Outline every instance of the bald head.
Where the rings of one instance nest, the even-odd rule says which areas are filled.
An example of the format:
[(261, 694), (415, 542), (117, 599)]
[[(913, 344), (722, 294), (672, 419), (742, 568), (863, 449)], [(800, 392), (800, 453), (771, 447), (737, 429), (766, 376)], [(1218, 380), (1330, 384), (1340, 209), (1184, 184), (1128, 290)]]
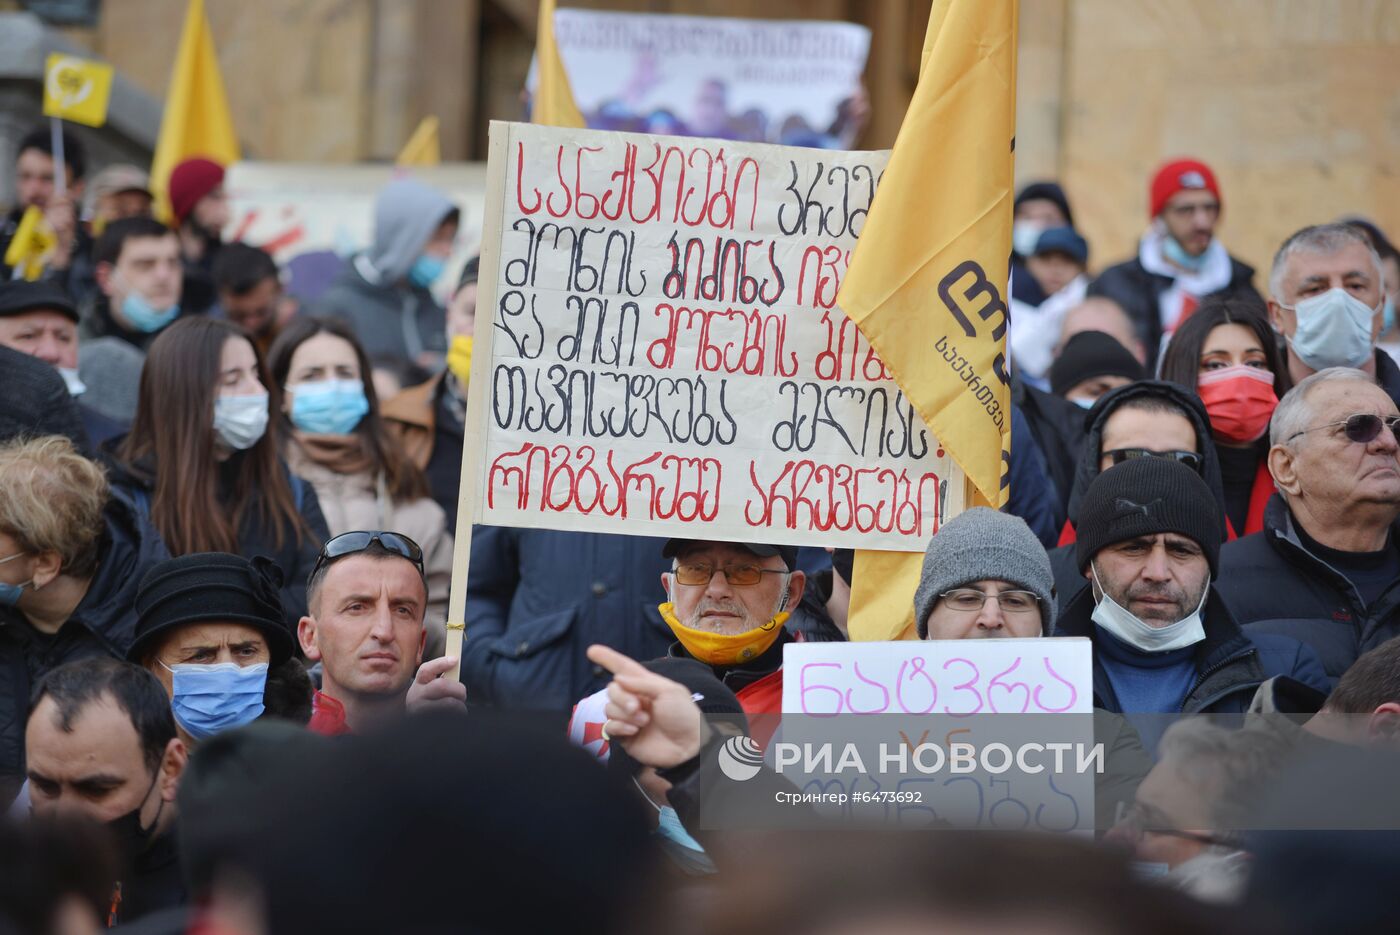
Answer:
[(1146, 350), (1131, 319), (1118, 303), (1106, 297), (1097, 296), (1087, 298), (1066, 313), (1056, 350), (1056, 356), (1074, 334), (1087, 331), (1098, 331), (1110, 335), (1131, 352), (1139, 362), (1145, 364), (1147, 359)]

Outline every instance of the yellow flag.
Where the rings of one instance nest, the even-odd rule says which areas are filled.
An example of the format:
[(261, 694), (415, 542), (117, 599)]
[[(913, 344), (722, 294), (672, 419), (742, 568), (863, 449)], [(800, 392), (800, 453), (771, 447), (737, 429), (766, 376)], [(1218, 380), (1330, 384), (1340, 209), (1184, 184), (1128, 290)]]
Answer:
[(43, 114), (95, 127), (103, 125), (106, 120), (114, 69), (109, 65), (60, 53), (51, 53), (46, 61), (43, 106)]
[(554, 39), (554, 22), (555, 0), (541, 0), (538, 21), (536, 54), (538, 81), (532, 114), (534, 123), (553, 126), (584, 128), (585, 122), (574, 99), (571, 87)]
[(232, 123), (212, 37), (205, 13), (203, 0), (190, 0), (172, 74), (151, 171), (150, 182), (157, 201), (157, 216), (169, 220), (168, 184), (172, 170), (187, 157), (202, 156), (227, 166), (240, 159), (239, 145)]
[(49, 226), (41, 208), (31, 205), (24, 212), (3, 258), (5, 264), (15, 269), (20, 278), (31, 281), (38, 279), (47, 263), (49, 256), (58, 243), (56, 236)]
[(421, 121), (395, 159), (396, 166), (438, 166), (441, 161), (439, 134), (439, 118), (434, 115), (427, 115)]
[[(934, 0), (926, 34), (919, 80), (838, 297), (838, 305), (858, 325), (937, 438), (968, 476), (970, 502), (1004, 506), (1009, 488), (1010, 386), (1005, 354), (1012, 205), (1018, 0)], [(850, 634), (859, 639), (892, 639), (908, 633), (921, 558), (917, 553), (856, 553)]]

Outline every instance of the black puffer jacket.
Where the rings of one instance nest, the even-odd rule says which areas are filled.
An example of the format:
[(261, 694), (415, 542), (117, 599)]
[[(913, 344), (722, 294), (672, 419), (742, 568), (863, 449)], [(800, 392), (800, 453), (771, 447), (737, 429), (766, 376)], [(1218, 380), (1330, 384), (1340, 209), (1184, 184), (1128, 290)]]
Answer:
[(115, 490), (107, 506), (100, 562), (88, 590), (68, 621), (52, 637), (38, 633), (15, 608), (0, 607), (0, 801), (8, 802), (18, 787), (24, 764), (24, 728), (30, 695), (35, 684), (50, 670), (71, 661), (105, 654), (123, 659), (134, 637), (136, 618), (134, 603), (139, 580), (150, 567), (169, 557), (159, 535), (125, 495)]
[[(1068, 509), (1068, 525), (1077, 527), (1079, 506), (1089, 487), (1098, 476), (1104, 425), (1115, 410), (1126, 401), (1146, 396), (1168, 399), (1186, 412), (1194, 426), (1203, 460), (1202, 476), (1215, 496), (1222, 518), (1226, 515), (1225, 497), (1219, 461), (1209, 426), (1209, 418), (1202, 402), (1194, 393), (1168, 381), (1149, 380), (1133, 383), (1113, 390), (1099, 398), (1087, 414), (1085, 436), (1078, 458)], [(1086, 584), (1086, 580), (1077, 566), (1072, 534), (1067, 532), (1060, 541), (1067, 544), (1050, 551), (1060, 613), (1064, 611)]]
[[(1161, 294), (1172, 288), (1174, 278), (1148, 271), (1137, 256), (1107, 268), (1088, 286), (1087, 295), (1108, 297), (1120, 305), (1133, 321), (1151, 356), (1150, 364), (1155, 364), (1163, 336), (1159, 304)], [(1229, 284), (1213, 295), (1246, 295), (1263, 302), (1252, 282), (1255, 271), (1252, 267), (1231, 256), (1231, 278)]]
[[(1264, 531), (1231, 542), (1222, 549), (1219, 590), (1229, 607), (1250, 633), (1273, 633), (1292, 637), (1309, 645), (1320, 657), (1328, 678), (1334, 683), (1362, 653), (1400, 634), (1400, 579), (1395, 582), (1368, 608), (1354, 586), (1343, 574), (1310, 552), (1303, 544), (1294, 527), (1294, 518), (1281, 497), (1275, 494), (1266, 508)], [(1391, 528), (1391, 548), (1400, 548), (1400, 520)]]

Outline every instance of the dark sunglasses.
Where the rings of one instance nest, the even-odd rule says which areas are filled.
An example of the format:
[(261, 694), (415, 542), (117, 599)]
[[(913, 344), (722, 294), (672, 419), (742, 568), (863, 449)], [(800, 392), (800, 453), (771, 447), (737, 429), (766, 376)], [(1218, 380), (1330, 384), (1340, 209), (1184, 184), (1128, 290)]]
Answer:
[(1187, 466), (1199, 475), (1202, 471), (1203, 461), (1202, 456), (1195, 452), (1178, 450), (1157, 452), (1141, 448), (1125, 448), (1106, 450), (1102, 453), (1111, 459), (1112, 464), (1116, 466), (1126, 461), (1141, 458), (1153, 458), (1174, 460)]
[(383, 531), (351, 531), (333, 537), (327, 541), (321, 549), (311, 575), (312, 578), (327, 564), (348, 555), (363, 552), (376, 542), (387, 551), (407, 559), (414, 564), (420, 575), (425, 576), (422, 551), (419, 545), (410, 538), (398, 533)]
[(1382, 417), (1374, 414), (1362, 413), (1353, 415), (1342, 421), (1335, 421), (1296, 432), (1288, 438), (1288, 442), (1299, 436), (1316, 430), (1338, 426), (1345, 426), (1345, 437), (1351, 442), (1364, 444), (1373, 441), (1379, 436), (1382, 426), (1389, 428), (1393, 436), (1400, 438), (1397, 428), (1400, 424), (1400, 416), (1392, 417)]

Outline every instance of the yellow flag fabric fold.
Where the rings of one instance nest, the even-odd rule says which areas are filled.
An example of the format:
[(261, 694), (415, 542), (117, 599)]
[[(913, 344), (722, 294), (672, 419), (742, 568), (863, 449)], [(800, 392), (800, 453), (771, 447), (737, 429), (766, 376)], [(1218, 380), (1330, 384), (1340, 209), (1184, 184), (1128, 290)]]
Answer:
[(102, 126), (106, 120), (114, 71), (110, 65), (61, 53), (51, 53), (46, 60), (43, 105), (43, 114), (95, 127)]
[(168, 188), (171, 171), (184, 159), (196, 156), (206, 157), (226, 166), (239, 160), (240, 151), (229, 110), (212, 36), (207, 19), (203, 0), (190, 0), (172, 74), (151, 170), (151, 186), (157, 200), (157, 216), (170, 219)]
[(541, 0), (538, 21), (536, 55), (538, 82), (532, 113), (533, 122), (544, 125), (583, 128), (585, 121), (574, 99), (572, 89), (554, 38), (554, 24), (555, 0)]
[(439, 118), (435, 115), (427, 115), (420, 122), (395, 159), (396, 166), (440, 166), (441, 160), (439, 129)]
[(3, 258), (3, 262), (14, 269), (18, 277), (30, 281), (38, 280), (46, 266), (50, 255), (58, 243), (57, 238), (48, 223), (41, 208), (31, 205), (24, 212)]
[[(854, 321), (886, 363), (902, 390), (969, 479), (970, 502), (1004, 506), (1009, 489), (1010, 385), (1005, 354), (1013, 184), (1018, 0), (933, 0), (919, 80), (838, 297), (838, 306)], [(892, 639), (908, 633), (921, 558), (916, 553), (856, 554), (850, 632), (856, 639)]]

